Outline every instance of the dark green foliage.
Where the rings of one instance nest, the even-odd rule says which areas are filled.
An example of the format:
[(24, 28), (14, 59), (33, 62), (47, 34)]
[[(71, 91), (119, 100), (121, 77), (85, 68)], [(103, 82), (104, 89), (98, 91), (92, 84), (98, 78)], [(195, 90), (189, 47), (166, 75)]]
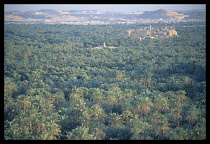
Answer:
[[(110, 25), (58, 25), (36, 24), (5, 24), (4, 33), (4, 136), (6, 140), (32, 139), (45, 140), (91, 139), (106, 140), (150, 140), (199, 139), (206, 139), (206, 32), (205, 27), (200, 26), (202, 22), (194, 23), (189, 22), (174, 24), (180, 37), (165, 39), (159, 39), (139, 41), (133, 37), (127, 38), (121, 34), (128, 29), (136, 29), (144, 25), (139, 24), (133, 25), (120, 24)], [(114, 49), (89, 49), (92, 47), (99, 46), (106, 42), (106, 45), (119, 47)], [(160, 24), (153, 24), (154, 27)]]

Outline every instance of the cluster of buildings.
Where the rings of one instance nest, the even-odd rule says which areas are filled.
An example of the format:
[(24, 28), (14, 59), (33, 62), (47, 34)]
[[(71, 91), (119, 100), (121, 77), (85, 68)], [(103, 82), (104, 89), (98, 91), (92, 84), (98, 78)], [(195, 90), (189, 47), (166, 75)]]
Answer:
[(127, 36), (134, 36), (140, 39), (141, 40), (145, 39), (146, 38), (154, 39), (159, 38), (167, 38), (175, 36), (178, 36), (177, 31), (176, 31), (174, 26), (169, 26), (171, 27), (164, 26), (156, 28), (152, 28), (151, 24), (150, 26), (141, 28), (136, 30), (127, 30), (126, 33)]
[[(151, 39), (164, 38), (168, 38), (176, 36), (178, 36), (177, 31), (176, 31), (174, 26), (168, 26), (170, 27), (165, 26), (154, 28), (153, 29), (151, 25), (147, 27), (143, 27), (141, 28), (136, 30), (132, 29), (133, 30), (127, 30), (126, 32), (126, 36), (130, 37), (131, 36), (135, 36), (133, 37), (139, 38), (140, 42), (141, 41), (145, 39)], [(116, 48), (118, 47), (110, 46), (106, 46), (105, 42), (104, 41), (103, 45), (97, 47), (93, 47), (92, 49), (96, 49), (111, 48)]]

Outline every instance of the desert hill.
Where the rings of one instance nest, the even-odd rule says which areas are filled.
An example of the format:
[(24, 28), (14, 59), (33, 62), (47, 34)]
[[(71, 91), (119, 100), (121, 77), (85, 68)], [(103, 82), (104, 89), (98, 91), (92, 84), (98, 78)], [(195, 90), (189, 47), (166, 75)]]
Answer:
[(181, 11), (167, 10), (161, 9), (153, 11), (148, 11), (140, 12), (140, 11), (128, 13), (109, 11), (104, 12), (96, 10), (69, 10), (63, 11), (59, 10), (47, 9), (41, 9), (41, 10), (19, 11), (5, 11), (4, 14), (5, 21), (19, 21), (28, 22), (32, 21), (49, 22), (53, 22), (80, 21), (98, 21), (102, 22), (107, 21), (121, 21), (127, 22), (136, 21), (144, 19), (152, 19), (157, 20), (161, 19), (165, 20), (178, 19), (176, 20), (189, 19), (205, 19), (205, 12), (204, 10), (196, 11), (190, 10), (192, 11)]
[(170, 10), (158, 9), (160, 10), (152, 11), (145, 11), (141, 16), (140, 14), (140, 18), (147, 19), (182, 19), (189, 16), (189, 15), (180, 14), (174, 11), (175, 10)]

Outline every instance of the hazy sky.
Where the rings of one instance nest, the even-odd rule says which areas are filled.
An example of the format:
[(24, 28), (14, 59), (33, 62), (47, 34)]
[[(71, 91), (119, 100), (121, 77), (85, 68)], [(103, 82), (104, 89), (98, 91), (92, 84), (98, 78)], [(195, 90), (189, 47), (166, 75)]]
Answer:
[(145, 11), (150, 11), (159, 9), (174, 10), (182, 10), (201, 9), (205, 9), (207, 5), (203, 4), (5, 4), (4, 7), (5, 10), (8, 11), (18, 10), (23, 11), (33, 10), (48, 9), (67, 10), (94, 10), (107, 11), (126, 12)]

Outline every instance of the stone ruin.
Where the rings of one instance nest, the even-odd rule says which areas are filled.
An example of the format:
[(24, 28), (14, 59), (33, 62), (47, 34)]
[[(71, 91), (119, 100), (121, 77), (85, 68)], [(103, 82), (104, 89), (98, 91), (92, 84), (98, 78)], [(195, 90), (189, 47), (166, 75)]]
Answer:
[(135, 36), (135, 37), (140, 39), (141, 40), (146, 39), (144, 38), (149, 39), (164, 38), (168, 38), (176, 36), (178, 36), (177, 31), (176, 31), (174, 26), (169, 26), (171, 27), (164, 26), (156, 28), (152, 28), (151, 24), (149, 27), (145, 27), (135, 30), (131, 29), (133, 30), (127, 30), (126, 32), (126, 36), (130, 37), (131, 36)]

